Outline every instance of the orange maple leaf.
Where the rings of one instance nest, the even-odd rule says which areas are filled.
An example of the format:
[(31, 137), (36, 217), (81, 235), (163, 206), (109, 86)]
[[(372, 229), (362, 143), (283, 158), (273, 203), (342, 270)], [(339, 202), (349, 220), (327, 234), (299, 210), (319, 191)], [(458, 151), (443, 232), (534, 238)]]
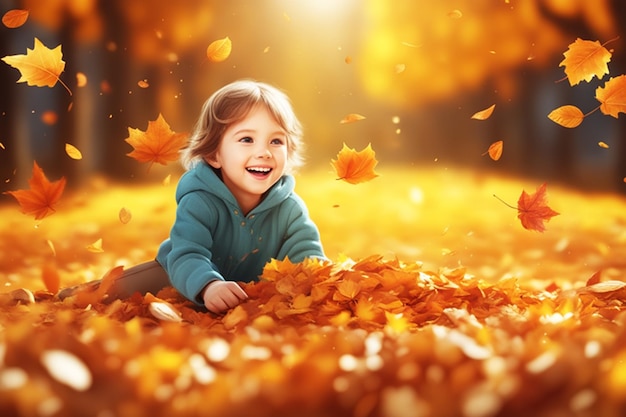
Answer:
[(32, 177), (28, 180), (30, 189), (25, 190), (8, 191), (4, 193), (11, 195), (16, 198), (21, 207), (23, 214), (33, 214), (36, 220), (42, 219), (55, 212), (55, 206), (63, 193), (66, 183), (65, 177), (53, 182), (49, 181), (43, 171), (35, 161), (33, 166)]
[(61, 44), (53, 49), (47, 48), (38, 38), (34, 38), (34, 49), (27, 49), (27, 55), (18, 55), (6, 56), (1, 59), (5, 62), (20, 71), (21, 76), (16, 83), (25, 82), (30, 86), (34, 86), (43, 87), (43, 86), (54, 87), (58, 81), (63, 85), (70, 95), (72, 95), (71, 90), (58, 78), (65, 68), (65, 63), (62, 59)]
[(129, 137), (124, 140), (134, 147), (134, 150), (126, 155), (133, 158), (140, 162), (150, 162), (150, 166), (155, 162), (163, 165), (178, 160), (180, 149), (186, 145), (187, 141), (187, 134), (183, 133), (175, 133), (170, 127), (161, 114), (158, 117), (155, 121), (149, 121), (146, 132), (133, 128), (128, 127)]
[(597, 87), (595, 95), (596, 99), (601, 102), (600, 109), (603, 114), (610, 115), (616, 118), (618, 118), (619, 113), (626, 113), (626, 75), (621, 75), (610, 79), (605, 83), (604, 87)]
[(535, 230), (539, 232), (545, 231), (544, 221), (549, 221), (551, 217), (559, 215), (559, 213), (551, 209), (547, 204), (546, 187), (548, 186), (544, 183), (538, 187), (535, 193), (529, 194), (523, 190), (519, 198), (517, 207), (518, 211), (518, 215), (523, 227), (529, 230)]
[(575, 85), (584, 80), (588, 82), (595, 76), (600, 79), (609, 72), (608, 65), (612, 55), (606, 48), (597, 41), (583, 40), (577, 37), (576, 41), (568, 46), (568, 50), (563, 54), (565, 58), (559, 65), (565, 67), (564, 71), (568, 79), (571, 86)]
[(585, 116), (581, 110), (577, 107), (572, 105), (566, 105), (559, 107), (548, 114), (548, 118), (554, 122), (564, 127), (568, 128), (572, 128), (576, 127), (581, 124)]
[(371, 180), (379, 175), (375, 172), (375, 167), (378, 162), (375, 157), (375, 153), (370, 144), (361, 151), (357, 152), (355, 149), (349, 148), (344, 142), (342, 150), (338, 154), (336, 160), (331, 160), (331, 163), (335, 169), (338, 178), (352, 184), (355, 184)]

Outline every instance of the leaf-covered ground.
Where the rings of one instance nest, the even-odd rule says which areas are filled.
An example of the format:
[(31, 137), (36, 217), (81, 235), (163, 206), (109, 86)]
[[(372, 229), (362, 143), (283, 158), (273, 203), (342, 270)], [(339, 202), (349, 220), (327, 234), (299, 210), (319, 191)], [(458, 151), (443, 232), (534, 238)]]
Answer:
[(548, 196), (551, 207), (558, 211), (543, 234), (522, 229), (515, 212), (492, 196), (514, 203), (522, 188), (532, 193), (539, 183), (451, 169), (422, 170), (380, 167), (380, 178), (356, 186), (335, 180), (331, 171), (303, 172), (297, 186), (320, 228), (330, 264), (274, 262), (267, 267), (262, 282), (246, 286), (250, 300), (220, 318), (198, 310), (170, 290), (122, 301), (102, 302), (100, 293), (85, 293), (60, 301), (45, 289), (59, 279), (62, 287), (105, 276), (114, 277), (117, 265), (129, 266), (153, 257), (173, 220), (175, 179), (168, 185), (128, 186), (97, 180), (63, 197), (55, 214), (39, 222), (21, 214), (16, 203), (0, 207), (0, 285), (0, 411), (6, 416), (181, 416), (204, 415), (404, 417), (423, 416), (622, 416), (626, 411), (626, 317), (623, 313), (626, 296), (626, 200), (617, 196), (581, 194), (550, 183)]

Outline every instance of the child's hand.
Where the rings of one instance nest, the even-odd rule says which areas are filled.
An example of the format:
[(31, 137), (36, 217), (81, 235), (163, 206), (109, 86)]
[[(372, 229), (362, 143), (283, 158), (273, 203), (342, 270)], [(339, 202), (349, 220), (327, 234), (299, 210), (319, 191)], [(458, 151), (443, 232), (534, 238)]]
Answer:
[(238, 305), (244, 300), (248, 298), (248, 296), (236, 282), (216, 280), (206, 286), (203, 292), (203, 300), (206, 307), (210, 312), (218, 314), (228, 310)]

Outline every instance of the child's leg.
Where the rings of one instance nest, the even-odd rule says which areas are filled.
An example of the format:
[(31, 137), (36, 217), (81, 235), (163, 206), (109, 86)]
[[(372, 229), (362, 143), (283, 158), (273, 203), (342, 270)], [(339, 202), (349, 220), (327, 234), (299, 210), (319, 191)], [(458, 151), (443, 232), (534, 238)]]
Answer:
[[(109, 302), (116, 299), (124, 299), (129, 297), (137, 291), (142, 295), (148, 292), (155, 294), (164, 288), (171, 285), (168, 276), (165, 271), (158, 262), (153, 260), (132, 267), (124, 270), (121, 275), (114, 282), (107, 292), (108, 297), (105, 299)], [(75, 294), (80, 291), (94, 291), (100, 284), (102, 280), (98, 280), (63, 289), (57, 295), (60, 299), (64, 299)]]
[(109, 289), (108, 294), (108, 300), (119, 299), (124, 299), (129, 297), (137, 291), (142, 295), (148, 292), (155, 294), (164, 288), (171, 285), (167, 274), (158, 262), (153, 260), (132, 267), (124, 270), (121, 276), (117, 278)]

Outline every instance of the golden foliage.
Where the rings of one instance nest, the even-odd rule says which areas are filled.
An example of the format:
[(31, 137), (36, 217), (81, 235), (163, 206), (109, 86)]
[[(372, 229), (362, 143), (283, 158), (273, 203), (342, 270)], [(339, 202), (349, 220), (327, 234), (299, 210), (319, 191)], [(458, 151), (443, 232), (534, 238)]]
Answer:
[(575, 106), (571, 105), (565, 105), (556, 109), (549, 113), (548, 118), (554, 122), (564, 127), (568, 128), (572, 128), (576, 127), (581, 124), (585, 116), (579, 108)]
[(344, 143), (343, 147), (337, 156), (337, 159), (331, 161), (332, 166), (334, 167), (338, 178), (352, 184), (357, 184), (363, 182), (370, 181), (379, 175), (375, 172), (375, 168), (378, 162), (375, 157), (375, 153), (370, 144), (360, 152), (350, 148)]
[(608, 65), (612, 55), (606, 48), (597, 41), (583, 40), (577, 37), (576, 41), (568, 46), (568, 50), (563, 54), (565, 58), (559, 65), (564, 67), (570, 85), (573, 86), (584, 80), (588, 82), (592, 80), (594, 76), (600, 79), (605, 75), (609, 73)]
[(232, 49), (232, 42), (229, 37), (225, 37), (225, 38), (214, 41), (207, 47), (206, 54), (208, 59), (213, 62), (221, 62), (225, 60), (230, 56)]
[(42, 86), (54, 87), (59, 80), (62, 84), (71, 95), (71, 91), (59, 78), (60, 74), (65, 70), (65, 63), (62, 59), (61, 44), (53, 49), (47, 48), (38, 38), (34, 38), (34, 49), (27, 49), (27, 55), (15, 55), (2, 57), (2, 60), (11, 66), (19, 70), (21, 74), (21, 76), (17, 83), (26, 82), (28, 86), (33, 86), (44, 87)]
[(29, 12), (28, 10), (17, 9), (13, 9), (6, 12), (2, 17), (2, 22), (6, 27), (11, 29), (20, 27), (28, 20)]

